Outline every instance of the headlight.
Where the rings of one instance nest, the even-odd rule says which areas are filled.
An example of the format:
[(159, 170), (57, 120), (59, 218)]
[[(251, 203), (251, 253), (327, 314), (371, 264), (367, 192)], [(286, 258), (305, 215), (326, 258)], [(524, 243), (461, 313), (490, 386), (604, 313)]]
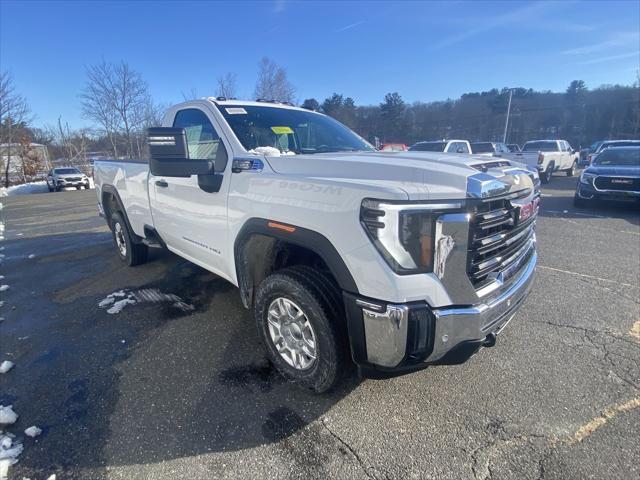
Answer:
[(590, 173), (583, 172), (581, 176), (580, 177), (580, 183), (587, 185), (593, 185), (593, 180), (598, 176)]
[(435, 222), (438, 216), (445, 211), (452, 209), (458, 209), (462, 206), (461, 202), (443, 203), (437, 204), (393, 203), (369, 199), (365, 199), (362, 203), (360, 219), (365, 230), (377, 249), (392, 269), (398, 274), (409, 274), (433, 272)]

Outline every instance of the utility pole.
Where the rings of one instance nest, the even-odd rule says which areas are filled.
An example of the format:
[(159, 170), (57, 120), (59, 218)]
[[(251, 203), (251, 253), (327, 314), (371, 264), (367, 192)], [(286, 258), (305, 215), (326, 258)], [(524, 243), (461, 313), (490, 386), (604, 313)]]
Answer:
[(511, 88), (509, 91), (509, 97), (507, 114), (505, 124), (503, 139), (503, 143), (507, 143), (507, 134), (509, 121), (511, 105), (512, 97), (513, 90)]

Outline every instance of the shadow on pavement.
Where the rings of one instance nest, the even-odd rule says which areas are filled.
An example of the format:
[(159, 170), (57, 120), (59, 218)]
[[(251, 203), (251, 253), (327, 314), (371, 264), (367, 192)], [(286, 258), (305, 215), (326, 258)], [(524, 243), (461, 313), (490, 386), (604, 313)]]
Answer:
[[(25, 440), (25, 450), (12, 472), (17, 478), (60, 472), (64, 478), (97, 478), (102, 467), (156, 462), (214, 451), (239, 450), (282, 440), (323, 415), (359, 383), (353, 376), (331, 394), (315, 395), (285, 381), (266, 359), (251, 314), (242, 307), (237, 290), (231, 284), (202, 269), (167, 252), (155, 254), (149, 264), (127, 269), (117, 258), (108, 233), (82, 233), (20, 240), (6, 243), (7, 260), (3, 273), (12, 287), (4, 299), (10, 312), (0, 327), (3, 352), (9, 352), (17, 367), (3, 379), (0, 404), (12, 404), (21, 418), (9, 430), (17, 435), (32, 424), (44, 429), (37, 441)], [(129, 291), (149, 289), (176, 295), (195, 309), (187, 312), (167, 302), (130, 304), (119, 313), (111, 315), (97, 304), (112, 292), (122, 289)], [(35, 259), (24, 258), (27, 251), (38, 252)]]

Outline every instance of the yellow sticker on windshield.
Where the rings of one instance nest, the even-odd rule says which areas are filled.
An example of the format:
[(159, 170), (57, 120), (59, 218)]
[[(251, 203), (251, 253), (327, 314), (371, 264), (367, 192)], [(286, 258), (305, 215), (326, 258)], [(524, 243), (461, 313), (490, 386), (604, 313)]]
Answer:
[(282, 134), (292, 134), (294, 133), (292, 129), (290, 127), (286, 126), (272, 126), (271, 129), (274, 133), (279, 135)]

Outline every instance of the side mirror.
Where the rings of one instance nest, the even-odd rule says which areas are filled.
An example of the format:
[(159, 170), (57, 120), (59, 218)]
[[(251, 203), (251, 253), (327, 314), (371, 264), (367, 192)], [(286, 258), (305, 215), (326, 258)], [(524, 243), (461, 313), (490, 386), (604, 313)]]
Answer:
[(150, 157), (150, 172), (155, 176), (178, 177), (189, 177), (192, 175), (204, 175), (213, 173), (214, 169), (214, 160), (189, 159), (185, 130), (181, 128), (163, 127), (156, 127), (147, 129), (147, 134)]

